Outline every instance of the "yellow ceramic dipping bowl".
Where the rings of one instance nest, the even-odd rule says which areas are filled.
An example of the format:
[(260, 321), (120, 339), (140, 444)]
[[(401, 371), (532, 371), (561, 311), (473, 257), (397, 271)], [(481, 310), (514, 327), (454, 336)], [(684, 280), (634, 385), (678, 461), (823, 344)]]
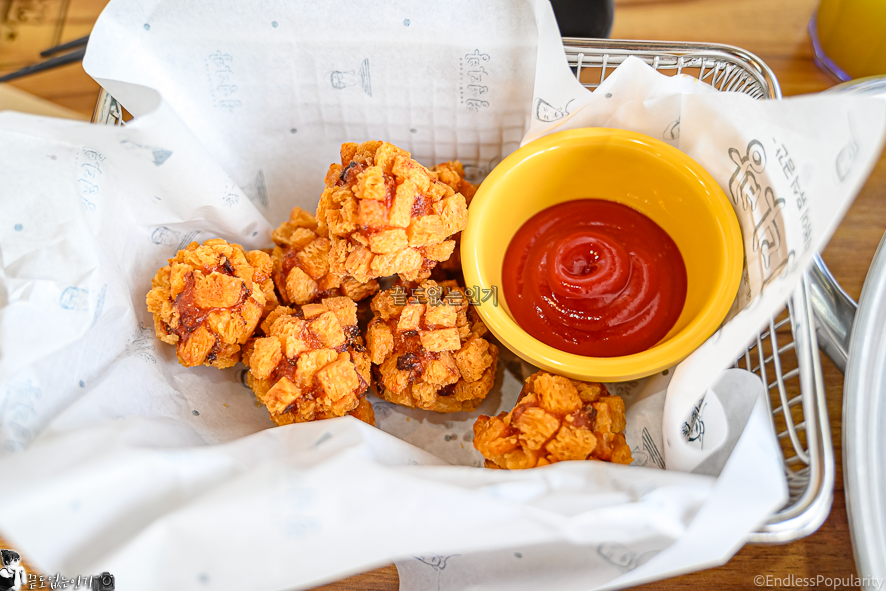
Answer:
[[(476, 308), (491, 332), (514, 353), (540, 368), (576, 379), (596, 381), (622, 381), (648, 376), (672, 366), (690, 354), (716, 330), (730, 308), (738, 288), (742, 266), (742, 242), (739, 224), (727, 197), (712, 178), (699, 164), (678, 150), (654, 138), (629, 131), (599, 128), (586, 128), (547, 135), (517, 150), (498, 165), (481, 185), (470, 206), (468, 223), (462, 237), (461, 250), (466, 286), (499, 287), (499, 306), (493, 306), (490, 299)], [(587, 357), (561, 351), (532, 337), (518, 325), (509, 312), (506, 297), (502, 290), (503, 260), (512, 237), (527, 220), (544, 209), (563, 202), (587, 198), (604, 199), (627, 205), (652, 219), (670, 235), (681, 252), (687, 271), (687, 296), (683, 311), (671, 331), (653, 348), (628, 356), (607, 358)]]

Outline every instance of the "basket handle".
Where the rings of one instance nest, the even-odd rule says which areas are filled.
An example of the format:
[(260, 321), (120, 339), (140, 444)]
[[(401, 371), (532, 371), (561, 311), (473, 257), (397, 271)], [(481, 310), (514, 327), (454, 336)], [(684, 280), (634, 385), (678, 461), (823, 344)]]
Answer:
[(841, 287), (832, 275), (820, 256), (816, 253), (813, 266), (809, 269), (812, 290), (811, 301), (814, 312), (816, 335), (820, 349), (829, 357), (841, 372), (845, 373), (852, 327), (858, 305)]

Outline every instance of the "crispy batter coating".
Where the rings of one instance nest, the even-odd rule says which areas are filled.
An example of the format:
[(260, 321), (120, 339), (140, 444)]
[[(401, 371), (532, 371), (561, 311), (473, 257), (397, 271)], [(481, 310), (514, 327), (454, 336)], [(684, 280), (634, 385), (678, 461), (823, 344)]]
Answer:
[[(465, 179), (464, 167), (460, 161), (450, 161), (438, 165), (432, 170), (438, 174), (438, 180), (449, 186), (455, 191), (463, 195), (467, 206), (469, 206), (478, 187), (473, 185)], [(455, 243), (454, 251), (448, 259), (439, 263), (436, 269), (440, 270), (448, 277), (458, 278), (462, 272), (460, 252), (461, 231), (452, 237)]]
[(340, 295), (359, 301), (377, 293), (379, 286), (375, 278), (363, 283), (345, 274), (334, 272), (330, 269), (330, 254), (331, 242), (328, 237), (318, 235), (316, 217), (296, 206), (290, 214), (289, 220), (280, 225), (271, 236), (276, 245), (271, 256), (273, 264), (273, 278), (284, 304), (303, 305), (315, 300)]
[(221, 368), (233, 366), (239, 360), (241, 347), (252, 335), (262, 316), (278, 303), (270, 276), (272, 268), (270, 257), (262, 251), (245, 252), (240, 245), (228, 243), (221, 238), (205, 241), (202, 246), (194, 242), (168, 260), (169, 264), (158, 271), (146, 298), (148, 310), (153, 314), (156, 334), (159, 339), (175, 346), (179, 362), (185, 367), (209, 365)]
[[(473, 309), (469, 306), (463, 290), (453, 280), (439, 284), (427, 280), (413, 293), (430, 295), (406, 297), (406, 291), (402, 289), (402, 300), (398, 301), (398, 286), (376, 295), (371, 304), (374, 316), (367, 329), (367, 347), (377, 380), (377, 390), (382, 398), (401, 405), (442, 412), (474, 411), (489, 392), (494, 383), (498, 353), (497, 347), (482, 338), (487, 329)], [(449, 297), (433, 297), (442, 293), (447, 292)]]
[(350, 415), (370, 425), (375, 426), (375, 416), (373, 406), (365, 396), (364, 396), (359, 399), (357, 407), (348, 413)]
[(247, 380), (257, 397), (268, 409), (272, 420), (279, 425), (343, 416), (353, 412), (363, 421), (372, 414), (365, 409), (357, 409), (370, 383), (370, 365), (357, 324), (357, 304), (349, 298), (340, 295), (294, 309), (282, 305), (268, 315), (261, 327), (264, 337), (252, 339), (244, 352), (243, 361), (249, 368)]
[(476, 192), (477, 188), (465, 179), (464, 167), (460, 161), (449, 161), (437, 165), (432, 170), (437, 173), (438, 180), (449, 186), (456, 192), (461, 193), (469, 204)]
[(386, 142), (370, 141), (362, 144), (346, 143), (341, 146), (341, 164), (331, 164), (326, 177), (326, 186), (317, 208), (318, 234), (330, 240), (331, 272), (350, 275), (363, 284), (375, 278), (398, 274), (402, 280), (417, 282), (427, 278), (436, 264), (449, 258), (456, 245), (450, 237), (464, 229), (467, 219), (467, 207), (465, 197), (437, 178), (439, 174), (429, 170), (410, 158), (409, 153)]
[(480, 415), (474, 425), (474, 447), (487, 458), (486, 466), (490, 468), (524, 469), (567, 460), (599, 460), (628, 465), (633, 459), (623, 433), (625, 426), (625, 405), (620, 397), (609, 394), (603, 384), (581, 382), (539, 371), (528, 378), (515, 407), (510, 413), (501, 412), (497, 417)]

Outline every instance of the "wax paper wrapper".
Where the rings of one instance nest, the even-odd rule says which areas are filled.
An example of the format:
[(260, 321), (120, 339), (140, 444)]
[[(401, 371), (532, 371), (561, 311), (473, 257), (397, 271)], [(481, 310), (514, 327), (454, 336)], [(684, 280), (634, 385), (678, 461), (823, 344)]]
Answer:
[[(742, 231), (745, 259), (741, 283), (732, 310), (721, 327), (708, 341), (677, 366), (667, 394), (663, 423), (666, 461), (669, 468), (691, 470), (702, 464), (726, 437), (722, 400), (705, 396), (706, 389), (741, 352), (792, 293), (816, 252), (823, 249), (867, 177), (883, 147), (884, 110), (877, 100), (842, 101), (823, 96), (798, 97), (782, 101), (758, 101), (737, 92), (719, 92), (689, 76), (664, 77), (635, 57), (628, 59), (592, 93), (587, 93), (571, 73), (562, 69), (538, 69), (534, 105), (547, 101), (571, 106), (554, 114), (536, 109), (525, 143), (549, 133), (580, 127), (612, 127), (641, 132), (671, 144), (695, 159), (715, 178), (732, 203)], [(682, 426), (703, 408), (707, 408), (705, 450), (700, 439), (686, 437)], [(551, 44), (551, 54), (560, 50)], [(543, 38), (540, 53), (547, 47)]]
[[(394, 1), (371, 9), (359, 2), (229, 4), (114, 0), (97, 23), (84, 65), (137, 118), (124, 127), (107, 127), (6, 113), (0, 115), (0, 255), (2, 259), (0, 323), (0, 532), (43, 571), (71, 578), (111, 571), (120, 589), (283, 589), (308, 587), (398, 560), (403, 588), (617, 588), (723, 563), (787, 497), (779, 448), (770, 427), (761, 381), (742, 370), (723, 371), (776, 300), (782, 301), (805, 259), (827, 236), (861, 183), (880, 147), (884, 114), (860, 99), (807, 99), (766, 106), (740, 98), (700, 94), (701, 84), (661, 79), (640, 64), (628, 63), (612, 75), (608, 88), (590, 95), (570, 80), (550, 6), (545, 2), (502, 0), (435, 4)], [(243, 382), (243, 369), (181, 368), (170, 348), (157, 341), (143, 300), (156, 269), (189, 241), (221, 237), (253, 249), (269, 245), (270, 232), (295, 204), (312, 210), (340, 142), (383, 138), (406, 148), (426, 166), (458, 157), (476, 181), (528, 137), (567, 125), (602, 124), (658, 133), (680, 118), (680, 147), (698, 159), (728, 189), (736, 165), (744, 169), (739, 195), (763, 199), (767, 187), (784, 200), (780, 235), (794, 255), (769, 282), (751, 248), (748, 257), (747, 302), (717, 338), (675, 371), (609, 388), (625, 398), (634, 467), (574, 461), (523, 472), (476, 469), (483, 461), (471, 445), (470, 428), (477, 415), (510, 410), (531, 367), (503, 349), (494, 390), (476, 413), (439, 414), (406, 409), (373, 398), (378, 430), (349, 417), (275, 428)], [(765, 170), (751, 141), (768, 142), (773, 133), (791, 154), (816, 221), (807, 250), (788, 207), (793, 201), (769, 142)], [(675, 439), (701, 396), (715, 409), (700, 461), (684, 461)], [(829, 178), (836, 153), (842, 153), (842, 178)], [(866, 125), (848, 129), (850, 112)], [(555, 110), (538, 110), (541, 93)]]

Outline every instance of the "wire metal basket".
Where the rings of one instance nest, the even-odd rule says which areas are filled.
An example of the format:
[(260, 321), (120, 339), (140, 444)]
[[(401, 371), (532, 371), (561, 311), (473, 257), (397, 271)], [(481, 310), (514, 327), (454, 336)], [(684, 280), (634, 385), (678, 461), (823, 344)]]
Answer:
[[(830, 512), (835, 474), (834, 456), (820, 359), (816, 337), (811, 278), (807, 272), (784, 310), (774, 316), (765, 330), (749, 345), (745, 354), (736, 361), (735, 366), (750, 370), (760, 376), (769, 389), (772, 424), (782, 448), (790, 496), (787, 504), (747, 540), (753, 543), (787, 543), (812, 534), (824, 521)], [(713, 44), (564, 38), (564, 46), (569, 63), (581, 83), (593, 90), (620, 64), (629, 56), (637, 57), (664, 74), (684, 74), (693, 76), (721, 91), (742, 92), (756, 99), (781, 99), (781, 91), (776, 78), (768, 66), (753, 54), (732, 46)]]
[[(790, 494), (789, 502), (763, 526), (747, 540), (752, 543), (785, 543), (805, 537), (815, 531), (828, 516), (831, 506), (835, 472), (834, 458), (813, 312), (810, 276), (806, 274), (785, 309), (770, 320), (769, 327), (760, 333), (734, 365), (758, 374), (769, 389), (772, 424), (781, 444)], [(691, 75), (721, 91), (738, 91), (757, 99), (781, 99), (781, 93), (777, 80), (767, 65), (754, 55), (733, 46), (708, 44), (563, 38), (564, 46), (570, 66), (585, 87), (594, 89), (620, 64), (629, 56), (636, 56), (663, 73)], [(124, 125), (124, 110), (111, 95), (102, 90), (93, 117), (93, 122)]]

